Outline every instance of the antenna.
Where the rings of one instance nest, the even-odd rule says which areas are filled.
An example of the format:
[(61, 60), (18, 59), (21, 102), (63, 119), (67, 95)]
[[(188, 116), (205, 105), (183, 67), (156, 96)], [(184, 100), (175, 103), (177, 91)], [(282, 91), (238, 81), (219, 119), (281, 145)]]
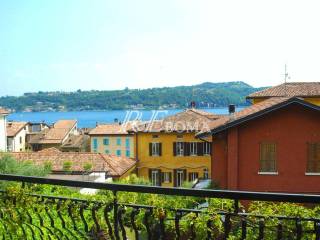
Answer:
[(284, 80), (284, 89), (285, 93), (284, 91), (284, 96), (287, 96), (287, 80), (291, 79), (290, 78), (289, 74), (287, 70), (287, 64), (285, 64)]

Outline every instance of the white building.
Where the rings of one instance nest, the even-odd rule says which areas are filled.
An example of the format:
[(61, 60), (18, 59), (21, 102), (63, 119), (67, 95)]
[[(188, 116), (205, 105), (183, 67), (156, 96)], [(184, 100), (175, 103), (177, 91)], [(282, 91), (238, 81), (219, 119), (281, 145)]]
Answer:
[(9, 121), (7, 124), (6, 130), (7, 134), (7, 151), (10, 152), (19, 152), (26, 151), (26, 137), (29, 129), (28, 124), (27, 122), (18, 122)]
[(6, 151), (7, 147), (7, 143), (6, 126), (6, 118), (9, 113), (7, 110), (0, 108), (0, 151)]

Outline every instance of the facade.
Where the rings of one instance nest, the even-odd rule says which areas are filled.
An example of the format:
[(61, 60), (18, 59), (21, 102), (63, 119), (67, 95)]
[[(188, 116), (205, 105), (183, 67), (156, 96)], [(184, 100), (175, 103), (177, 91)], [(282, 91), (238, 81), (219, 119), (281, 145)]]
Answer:
[(0, 108), (0, 151), (6, 151), (7, 149), (7, 137), (6, 130), (7, 116), (9, 113), (8, 111), (2, 108)]
[(211, 156), (210, 158), (211, 148), (210, 143), (195, 138), (195, 134), (205, 127), (210, 120), (217, 119), (218, 116), (194, 109), (187, 109), (187, 110), (166, 118), (162, 121), (157, 121), (140, 124), (135, 130), (135, 134), (137, 167), (138, 176), (149, 180), (152, 184), (157, 186), (178, 187), (182, 186), (184, 182), (193, 182), (200, 179), (208, 179), (211, 175)]
[(275, 97), (298, 97), (310, 103), (320, 106), (320, 82), (289, 82), (277, 86), (265, 89), (264, 90), (253, 93), (248, 96), (247, 95), (247, 99), (251, 100), (253, 104), (255, 104), (263, 101), (270, 98)]
[(30, 150), (35, 151), (39, 151), (48, 148), (53, 148), (51, 147), (59, 148), (67, 141), (69, 137), (74, 135), (78, 135), (77, 122), (76, 120), (59, 120), (50, 128), (45, 128), (40, 132), (31, 136), (28, 142), (28, 146)]
[(212, 135), (212, 146), (214, 154), (212, 157), (212, 179), (218, 183), (221, 188), (233, 190), (312, 193), (320, 193), (320, 107), (298, 98), (294, 98), (274, 97), (255, 104), (243, 110), (215, 121), (210, 124), (210, 132), (197, 134), (201, 138)]
[(26, 151), (26, 138), (29, 129), (28, 122), (18, 122), (11, 121), (7, 122), (6, 130), (7, 134), (7, 151), (10, 152), (19, 152)]
[(128, 125), (117, 123), (111, 124), (102, 124), (98, 125), (93, 129), (89, 132), (90, 140), (90, 144), (91, 152), (99, 153), (108, 154), (119, 156), (134, 158), (135, 156), (134, 138), (133, 134), (127, 131)]

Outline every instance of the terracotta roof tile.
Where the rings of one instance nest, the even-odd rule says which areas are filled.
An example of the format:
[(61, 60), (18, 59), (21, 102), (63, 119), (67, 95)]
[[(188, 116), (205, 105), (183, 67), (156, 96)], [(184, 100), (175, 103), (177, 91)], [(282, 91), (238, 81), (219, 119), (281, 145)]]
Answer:
[(75, 125), (78, 122), (75, 120), (59, 120), (54, 124), (52, 128), (48, 129), (45, 130), (30, 139), (30, 143), (45, 144), (60, 144), (66, 138), (70, 131)]
[(91, 171), (98, 171), (107, 172), (107, 175), (113, 177), (118, 177), (122, 175), (135, 166), (136, 162), (132, 159), (124, 157), (120, 157), (111, 155), (95, 153), (64, 152), (62, 152), (55, 148), (51, 148), (36, 152), (22, 152), (6, 153), (11, 155), (19, 161), (31, 161), (38, 165), (42, 165), (49, 161), (52, 165), (52, 171), (64, 171), (63, 166), (66, 161), (72, 162), (71, 171), (80, 172), (85, 172), (84, 168), (85, 164), (92, 164), (92, 168)]
[(0, 107), (0, 115), (8, 115), (10, 112), (9, 111), (5, 109)]
[(26, 122), (17, 122), (9, 121), (11, 122), (7, 122), (6, 130), (7, 132), (7, 136), (9, 137), (13, 137), (17, 135), (28, 123)]
[(122, 125), (118, 123), (115, 123), (111, 124), (103, 124), (99, 125), (95, 128), (90, 131), (89, 134), (90, 135), (109, 135), (128, 134), (128, 132), (126, 126), (127, 125)]
[(60, 120), (56, 122), (53, 127), (57, 129), (61, 128), (64, 129), (70, 129), (74, 127), (75, 124), (76, 126), (77, 121), (75, 120)]
[[(211, 122), (209, 124), (210, 131), (207, 131), (207, 133), (211, 131), (211, 132), (218, 131), (218, 129), (222, 129), (225, 127), (229, 126), (231, 127), (233, 123), (239, 122), (239, 121), (247, 118), (256, 114), (273, 109), (278, 105), (285, 104), (286, 102), (297, 101), (305, 103), (303, 104), (311, 105), (315, 107), (320, 109), (320, 107), (315, 106), (300, 99), (293, 97), (295, 98), (281, 97), (273, 97), (259, 103), (253, 105), (231, 115), (227, 115)], [(206, 133), (204, 130), (197, 135), (199, 136)]]
[(249, 99), (253, 98), (266, 97), (320, 97), (320, 82), (288, 82), (288, 83), (265, 89), (264, 90), (253, 93), (246, 97)]
[(195, 109), (187, 109), (183, 111), (173, 115), (167, 117), (162, 120), (158, 120), (150, 122), (145, 122), (141, 124), (136, 127), (135, 131), (142, 132), (146, 131), (149, 132), (187, 132), (185, 131), (192, 132), (198, 132), (202, 130), (207, 127), (209, 122), (216, 119), (218, 119), (222, 116), (206, 112), (201, 110)]

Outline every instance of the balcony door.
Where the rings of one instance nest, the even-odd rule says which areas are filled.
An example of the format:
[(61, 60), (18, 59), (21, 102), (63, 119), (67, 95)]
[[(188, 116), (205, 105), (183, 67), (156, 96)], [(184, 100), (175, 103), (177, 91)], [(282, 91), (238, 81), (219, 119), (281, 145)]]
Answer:
[(186, 170), (180, 169), (176, 169), (174, 170), (175, 174), (174, 173), (175, 181), (175, 187), (181, 187), (183, 184), (185, 180), (186, 182)]
[(152, 185), (155, 186), (161, 186), (161, 181), (160, 183), (161, 178), (161, 174), (160, 170), (154, 169), (155, 170), (151, 170), (150, 173), (150, 180)]

